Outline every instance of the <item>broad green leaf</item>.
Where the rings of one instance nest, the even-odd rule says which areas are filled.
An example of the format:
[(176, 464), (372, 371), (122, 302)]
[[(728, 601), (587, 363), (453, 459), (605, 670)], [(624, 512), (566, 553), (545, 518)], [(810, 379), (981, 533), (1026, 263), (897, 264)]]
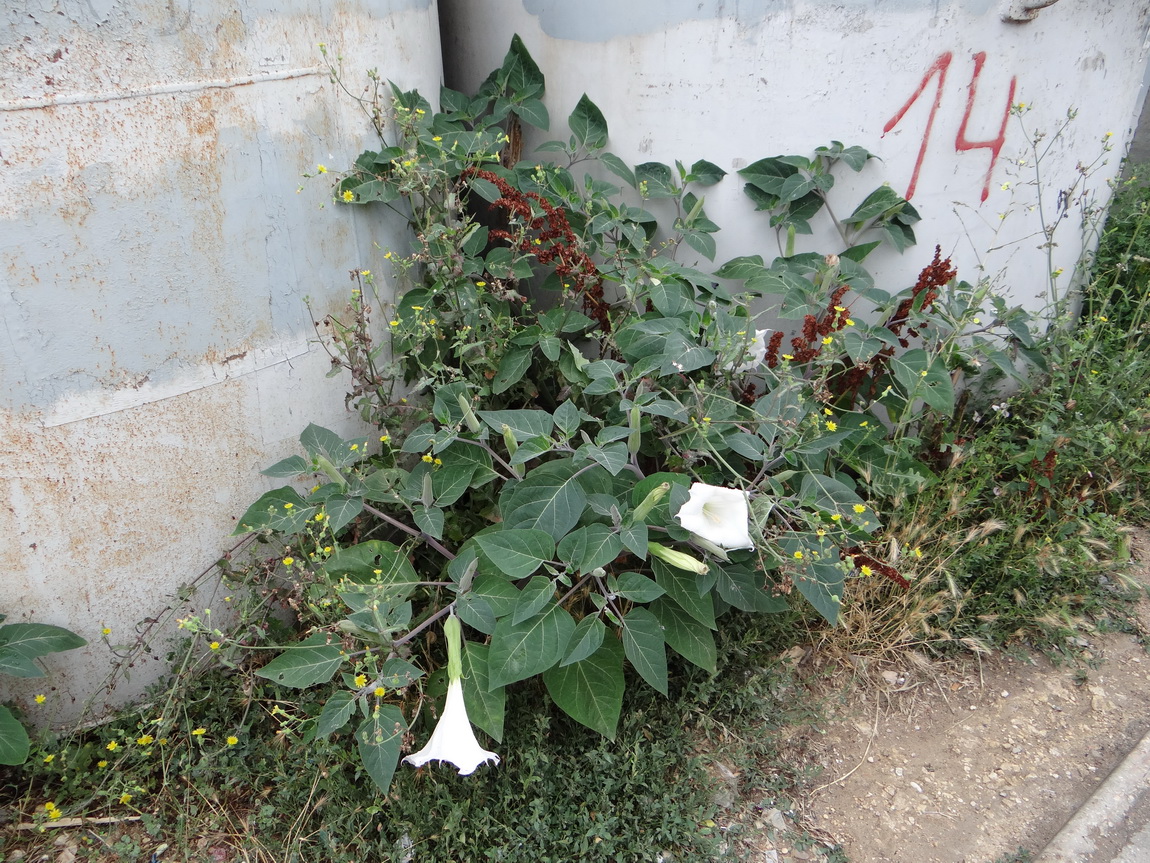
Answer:
[(504, 425), (510, 429), (517, 442), (550, 434), (553, 424), (552, 416), (545, 411), (532, 409), (517, 410), (485, 411), (478, 412), (479, 418), (497, 433), (501, 433)]
[(560, 541), (557, 550), (558, 558), (570, 564), (581, 573), (586, 573), (605, 566), (616, 558), (622, 549), (622, 542), (618, 534), (606, 525), (600, 524), (592, 524), (574, 530)]
[(563, 538), (577, 523), (585, 507), (587, 495), (582, 485), (575, 476), (576, 468), (569, 458), (547, 463), (534, 469), (519, 483), (501, 496), (500, 507), (506, 528), (535, 529), (545, 531), (557, 541)]
[(672, 332), (665, 338), (663, 353), (663, 361), (660, 370), (660, 376), (689, 372), (710, 365), (714, 360), (716, 356), (714, 352), (690, 340), (682, 332)]
[(576, 624), (569, 613), (557, 605), (552, 605), (543, 614), (514, 625), (509, 617), (501, 618), (491, 639), (488, 657), (488, 686), (492, 689), (522, 680), (540, 673), (554, 665), (560, 660)]
[(512, 624), (519, 624), (541, 612), (546, 605), (555, 598), (555, 586), (549, 577), (538, 575), (532, 577), (526, 586), (519, 590), (519, 594), (514, 611), (511, 618)]
[(635, 175), (641, 195), (646, 198), (656, 198), (677, 197), (679, 190), (675, 184), (671, 168), (664, 164), (656, 162), (647, 162), (635, 166)]
[(338, 550), (324, 564), (329, 577), (335, 582), (344, 577), (361, 584), (384, 586), (394, 590), (398, 596), (408, 596), (421, 581), (404, 552), (398, 547), (390, 542), (378, 540), (370, 540)]
[(688, 614), (697, 621), (712, 630), (717, 629), (712, 598), (709, 590), (700, 595), (699, 580), (702, 576), (671, 566), (658, 559), (652, 559), (652, 568), (657, 584), (666, 591), (669, 598), (673, 600)]
[(304, 688), (329, 681), (334, 675), (345, 658), (339, 643), (328, 644), (328, 636), (323, 633), (315, 633), (295, 646), (289, 647), (280, 655), (254, 673), (259, 676), (290, 688)]
[(232, 535), (238, 535), (260, 530), (269, 529), (288, 534), (300, 532), (317, 509), (313, 506), (309, 506), (294, 488), (286, 486), (264, 493), (241, 517)]
[(529, 576), (546, 560), (551, 560), (555, 550), (555, 545), (551, 535), (545, 531), (534, 529), (506, 529), (477, 535), (475, 541), (487, 559), (509, 578), (516, 580)]
[(520, 381), (530, 366), (533, 350), (532, 348), (518, 348), (509, 351), (502, 357), (498, 370), (492, 382), (492, 394), (502, 393)]
[(488, 673), (488, 646), (472, 642), (465, 642), (462, 659), (463, 669), (463, 694), (469, 720), (498, 742), (502, 742), (505, 714), (506, 692), (504, 687), (489, 688)]
[(406, 726), (402, 713), (396, 705), (376, 705), (371, 715), (359, 727), (356, 733), (356, 739), (361, 760), (369, 776), (383, 793), (387, 793), (399, 759), (402, 741)]
[(853, 227), (857, 227), (869, 220), (880, 216), (906, 203), (904, 199), (900, 196), (889, 186), (881, 186), (870, 193), (867, 197), (845, 221)]
[(363, 458), (367, 437), (345, 440), (335, 433), (311, 422), (299, 436), (300, 443), (311, 456), (324, 456), (336, 467), (345, 467)]
[(0, 765), (12, 766), (22, 764), (27, 759), (30, 748), (30, 741), (27, 733), (22, 724), (16, 718), (8, 707), (0, 705)]
[(594, 614), (588, 614), (576, 625), (560, 666), (568, 665), (585, 659), (597, 651), (603, 642), (606, 631), (606, 627), (598, 616)]
[(949, 416), (954, 411), (955, 395), (950, 374), (941, 358), (929, 355), (923, 349), (914, 349), (891, 359), (891, 367), (896, 378), (903, 387), (908, 401), (920, 398), (937, 411)]
[(583, 421), (582, 414), (578, 407), (569, 400), (565, 400), (555, 411), (553, 417), (556, 428), (566, 437), (570, 437), (578, 431)]
[(582, 146), (589, 150), (599, 149), (606, 145), (608, 134), (608, 128), (607, 123), (600, 109), (584, 93), (569, 118), (568, 124), (577, 142)]
[(45, 677), (46, 673), (38, 666), (32, 657), (23, 655), (15, 651), (0, 647), (0, 674), (5, 674), (21, 678), (36, 678)]
[(442, 539), (444, 526), (444, 511), (438, 507), (415, 506), (413, 510), (413, 519), (420, 530), (436, 539)]
[(834, 514), (849, 515), (854, 505), (864, 503), (855, 490), (836, 479), (813, 472), (802, 474), (799, 493), (800, 499), (812, 507)]
[(675, 603), (665, 597), (654, 601), (650, 606), (650, 610), (661, 625), (666, 643), (674, 650), (686, 659), (701, 668), (712, 673), (716, 673), (717, 652), (711, 630), (694, 620)]
[(573, 456), (573, 461), (576, 465), (580, 465), (589, 460), (596, 462), (606, 469), (612, 476), (616, 476), (626, 467), (630, 460), (630, 454), (625, 443), (614, 443), (603, 446), (588, 443), (580, 447)]
[(605, 167), (617, 176), (624, 180), (627, 184), (633, 188), (637, 187), (637, 181), (634, 173), (623, 160), (611, 153), (604, 152), (598, 157)]
[(624, 572), (617, 577), (614, 588), (615, 592), (627, 599), (637, 603), (649, 603), (663, 595), (667, 592), (654, 581), (646, 576), (635, 572)]
[(648, 684), (664, 695), (668, 692), (668, 675), (663, 626), (655, 616), (647, 608), (637, 607), (629, 611), (623, 622), (622, 642), (627, 659)]
[(0, 626), (0, 648), (31, 658), (39, 657), (52, 653), (70, 650), (85, 646), (86, 640), (67, 629), (53, 625), (36, 623), (14, 623)]
[(619, 534), (620, 541), (625, 548), (641, 559), (646, 559), (649, 536), (648, 525), (644, 522), (639, 522), (634, 524), (621, 527)]
[(772, 585), (767, 584), (763, 573), (755, 570), (748, 564), (732, 563), (712, 566), (717, 575), (716, 588), (720, 597), (730, 605), (744, 611), (766, 613), (776, 613), (786, 611), (789, 605), (784, 594), (775, 594)]
[(341, 690), (332, 694), (325, 703), (316, 724), (316, 738), (325, 739), (333, 733), (344, 727), (354, 711), (355, 701), (353, 694), (345, 690)]
[(324, 508), (329, 527), (333, 534), (337, 533), (363, 511), (363, 499), (359, 497), (351, 497), (340, 494), (327, 498)]
[(277, 478), (288, 478), (312, 472), (313, 468), (308, 461), (301, 456), (295, 455), (284, 459), (260, 472), (264, 475)]
[(388, 689), (396, 690), (404, 688), (424, 676), (424, 672), (413, 664), (399, 657), (392, 657), (385, 661), (378, 675), (379, 685), (383, 686)]
[(586, 659), (569, 665), (552, 668), (544, 673), (543, 678), (549, 694), (558, 706), (574, 719), (610, 739), (614, 740), (621, 709), (624, 688), (623, 651), (616, 639), (606, 639), (596, 653)]
[[(454, 451), (452, 460), (443, 459), (444, 464), (431, 470), (433, 492), (436, 506), (446, 507), (457, 502), (462, 495), (472, 486), (475, 476), (481, 469), (474, 461), (466, 460)], [(487, 456), (486, 452), (476, 447), (466, 447)]]
[(821, 616), (833, 625), (839, 621), (844, 581), (844, 570), (840, 564), (838, 550), (827, 538), (810, 533), (788, 535), (779, 542), (783, 554), (793, 567), (792, 580), (795, 586)]
[(726, 175), (725, 171), (713, 163), (706, 160), (698, 160), (691, 166), (690, 173), (694, 178), (692, 181), (705, 186), (713, 185), (718, 182)]
[(549, 127), (549, 114), (545, 105), (539, 99), (529, 98), (515, 105), (514, 110), (522, 120), (539, 129), (546, 131)]

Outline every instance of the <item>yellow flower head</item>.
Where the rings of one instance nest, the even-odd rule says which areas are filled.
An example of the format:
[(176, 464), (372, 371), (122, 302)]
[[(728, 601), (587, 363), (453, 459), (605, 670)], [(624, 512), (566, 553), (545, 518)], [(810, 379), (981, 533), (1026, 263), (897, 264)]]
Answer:
[(111, 628), (107, 627), (103, 627), (101, 631), (102, 635), (110, 635), (112, 631)]
[(353, 192), (349, 190), (345, 190), (342, 194), (342, 200), (347, 203), (353, 202), (355, 197)]
[(828, 335), (822, 339), (822, 344), (826, 345), (830, 345), (833, 341), (833, 337)]
[(359, 674), (355, 676), (354, 681), (356, 687), (361, 688), (365, 686), (367, 681), (367, 678), (365, 674)]
[(43, 694), (37, 694), (35, 697), (35, 702), (38, 704), (43, 704), (46, 700), (46, 696)]
[(861, 574), (865, 577), (869, 577), (873, 575), (873, 570), (869, 566), (864, 564), (860, 568)]
[(833, 421), (828, 421), (824, 424), (827, 430), (833, 432), (837, 430), (837, 424)]
[(217, 641), (212, 641), (209, 646), (211, 650), (215, 651), (221, 649), (221, 644)]
[(799, 550), (793, 553), (794, 558), (801, 561), (804, 557), (803, 551)]
[(142, 746), (148, 745), (154, 742), (154, 738), (150, 735), (146, 734), (136, 739), (136, 743)]
[(841, 514), (835, 513), (830, 516), (831, 520), (836, 522), (840, 520), (842, 518)]
[(289, 556), (282, 559), (283, 564), (288, 567), (291, 567), (294, 563), (294, 558)]
[[(323, 521), (326, 517), (325, 513), (321, 512), (317, 512), (314, 517), (315, 521), (320, 522), (318, 521)], [(353, 445), (352, 449), (357, 449), (359, 445)]]
[(47, 754), (43, 760), (45, 764), (51, 763), (55, 758), (55, 754)]
[(194, 736), (202, 736), (206, 734), (206, 728), (202, 727), (198, 727), (190, 733)]
[(323, 164), (319, 164), (316, 169), (318, 174), (325, 174), (328, 170)]
[(119, 798), (119, 803), (127, 805), (132, 799), (132, 795), (126, 792), (121, 794)]
[(422, 461), (428, 463), (432, 463), (434, 459), (430, 453), (425, 453), (421, 458)]
[(228, 746), (233, 746), (239, 743), (238, 739), (235, 735), (231, 735), (226, 738), (226, 742)]
[(106, 767), (108, 762), (102, 759), (97, 762), (97, 768), (102, 769)]
[(860, 514), (866, 512), (866, 507), (861, 504), (854, 504), (853, 507), (854, 512)]
[(117, 741), (113, 740), (106, 745), (106, 749), (109, 751), (114, 751), (118, 749), (119, 745)]
[(374, 693), (375, 697), (382, 697), (385, 693), (385, 688), (381, 686), (375, 688)]

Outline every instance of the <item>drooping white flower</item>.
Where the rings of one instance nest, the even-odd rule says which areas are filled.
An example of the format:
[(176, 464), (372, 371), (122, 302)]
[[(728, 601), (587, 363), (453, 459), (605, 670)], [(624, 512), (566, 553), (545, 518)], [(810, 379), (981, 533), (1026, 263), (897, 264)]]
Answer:
[(743, 373), (759, 367), (766, 361), (767, 349), (767, 335), (771, 333), (770, 329), (756, 330), (753, 338), (746, 344), (742, 346), (742, 352), (739, 357), (740, 362), (728, 364), (727, 368), (737, 374)]
[(753, 548), (754, 544), (749, 534), (749, 509), (747, 492), (741, 490), (693, 482), (688, 499), (682, 506), (675, 517), (685, 529), (725, 549)]
[(454, 764), (460, 775), (471, 775), (481, 763), (491, 761), (498, 766), (500, 759), (498, 754), (483, 749), (478, 742), (467, 715), (462, 688), (461, 635), (459, 620), (452, 613), (445, 622), (444, 629), (448, 644), (448, 669), (449, 685), (444, 710), (426, 745), (419, 751), (404, 758), (404, 762), (418, 768), (430, 761), (445, 761)]

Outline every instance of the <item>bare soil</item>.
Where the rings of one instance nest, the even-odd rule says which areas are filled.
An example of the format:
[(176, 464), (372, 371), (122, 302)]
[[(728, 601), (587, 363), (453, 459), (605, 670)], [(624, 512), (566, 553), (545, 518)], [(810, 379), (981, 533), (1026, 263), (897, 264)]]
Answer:
[[(838, 845), (851, 863), (988, 863), (1022, 848), (1037, 854), (1150, 728), (1150, 655), (1134, 635), (1097, 632), (1079, 639), (1083, 662), (1053, 665), (1046, 657), (997, 655), (939, 664), (915, 655), (867, 671), (870, 684), (859, 685), (857, 670), (838, 673), (847, 695), (829, 720), (807, 734), (809, 755), (822, 770), (797, 808), (799, 821), (814, 841), (795, 834), (792, 820), (772, 811), (759, 815), (755, 860), (770, 863), (826, 859)], [(1150, 535), (1144, 530), (1133, 537), (1134, 564), (1127, 575), (1150, 587)], [(1142, 598), (1137, 609), (1144, 631), (1150, 631), (1150, 602)]]

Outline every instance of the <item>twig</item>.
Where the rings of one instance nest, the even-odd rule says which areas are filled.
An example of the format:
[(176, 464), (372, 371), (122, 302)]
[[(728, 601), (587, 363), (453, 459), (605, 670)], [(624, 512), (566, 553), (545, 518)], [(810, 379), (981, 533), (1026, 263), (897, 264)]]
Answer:
[(22, 823), (17, 826), (17, 830), (40, 830), (46, 828), (69, 828), (90, 825), (100, 825), (140, 821), (142, 816), (112, 816), (92, 818), (86, 817), (72, 817), (46, 821), (41, 824), (31, 823)]
[(852, 769), (842, 776), (811, 791), (809, 795), (813, 795), (825, 789), (844, 781), (852, 775), (861, 765), (866, 759), (874, 740), (877, 735), (877, 730), (880, 706), (876, 699), (876, 713), (871, 736), (868, 741), (866, 749), (859, 761)]

